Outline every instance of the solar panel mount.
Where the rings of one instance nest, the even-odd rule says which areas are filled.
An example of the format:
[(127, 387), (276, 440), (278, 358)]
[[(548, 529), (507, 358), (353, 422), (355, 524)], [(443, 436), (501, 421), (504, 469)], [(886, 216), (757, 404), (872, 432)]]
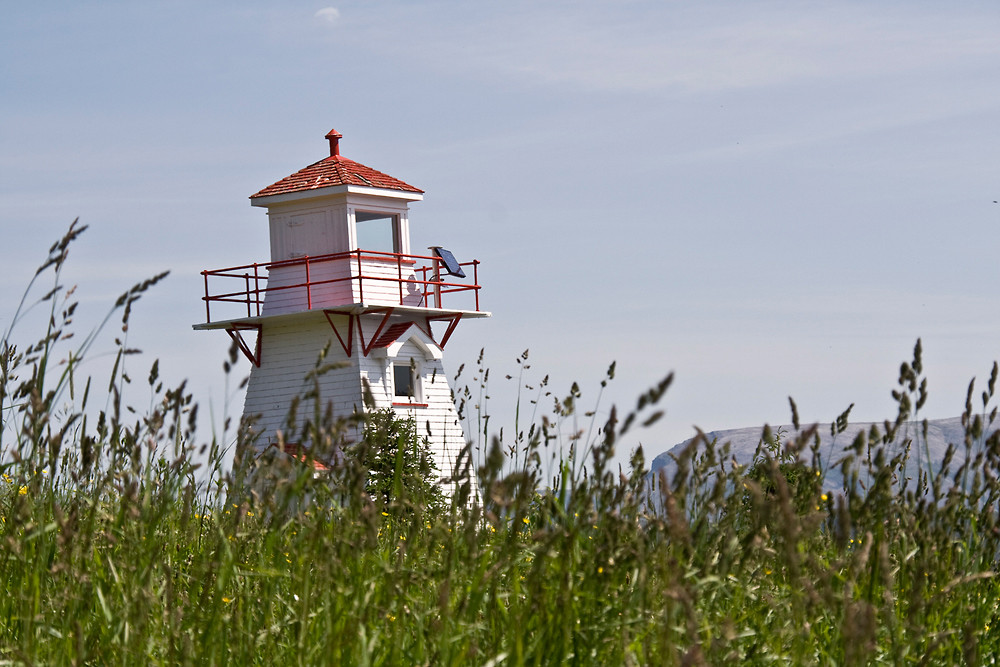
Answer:
[(461, 278), (467, 277), (465, 273), (452, 253), (448, 250), (438, 246), (432, 246), (431, 249), (436, 256), (440, 258), (444, 266), (446, 272), (451, 275)]

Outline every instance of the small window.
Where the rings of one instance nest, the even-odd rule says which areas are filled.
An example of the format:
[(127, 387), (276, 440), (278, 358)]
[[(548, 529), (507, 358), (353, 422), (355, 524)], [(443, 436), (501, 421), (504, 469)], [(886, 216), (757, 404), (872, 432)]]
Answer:
[(410, 363), (394, 363), (393, 368), (394, 394), (397, 399), (406, 399), (413, 402), (417, 399), (416, 390), (416, 375), (414, 366)]
[(360, 211), (356, 211), (355, 215), (357, 242), (358, 249), (379, 252), (396, 253), (400, 252), (399, 247), (398, 216), (393, 214)]

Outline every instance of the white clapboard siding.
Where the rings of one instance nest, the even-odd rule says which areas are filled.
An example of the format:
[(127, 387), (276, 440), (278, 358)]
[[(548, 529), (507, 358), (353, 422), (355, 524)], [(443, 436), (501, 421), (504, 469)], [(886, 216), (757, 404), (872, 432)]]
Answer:
[[(329, 405), (334, 416), (346, 418), (363, 410), (364, 381), (368, 383), (377, 407), (393, 407), (400, 416), (413, 416), (420, 436), (428, 436), (435, 462), (442, 476), (449, 476), (453, 471), (466, 439), (456, 411), (450, 386), (441, 359), (428, 358), (427, 352), (411, 340), (407, 340), (392, 357), (376, 354), (364, 356), (356, 331), (351, 357), (347, 357), (325, 317), (320, 312), (293, 318), (281, 318), (265, 321), (262, 329), (261, 366), (251, 369), (243, 415), (254, 420), (255, 448), (261, 452), (277, 441), (279, 430), (289, 442), (297, 442), (304, 426), (314, 415), (315, 403), (311, 400), (300, 400), (296, 423), (288, 424), (288, 410), (294, 399), (315, 389), (310, 374), (317, 368), (320, 352), (329, 344), (327, 354), (320, 365), (331, 364), (335, 366), (318, 375), (320, 409), (324, 412)], [(391, 375), (391, 363), (409, 363), (412, 358), (416, 362), (421, 389), (419, 405), (395, 404)], [(381, 317), (373, 316), (363, 324), (367, 332), (373, 332)], [(402, 338), (413, 335), (417, 328), (412, 326)], [(343, 334), (347, 327), (338, 321)]]
[(413, 269), (414, 261), (398, 263), (395, 259), (381, 259), (366, 257), (361, 260), (362, 277), (354, 281), (354, 295), (356, 302), (371, 305), (394, 305), (423, 306), (423, 286), (417, 282), (417, 278)]
[[(414, 418), (419, 436), (428, 436), (435, 461), (442, 475), (448, 475), (453, 471), (460, 453), (467, 443), (454, 403), (451, 390), (442, 362), (434, 359), (426, 359), (425, 352), (412, 342), (406, 342), (394, 358), (368, 357), (361, 360), (362, 376), (368, 378), (377, 407), (392, 407), (401, 416)], [(392, 363), (409, 363), (411, 359), (416, 360), (421, 388), (420, 406), (411, 406), (396, 404), (389, 369)]]
[(267, 289), (262, 314), (266, 316), (300, 312), (308, 309), (311, 302), (313, 309), (337, 306), (354, 303), (352, 273), (352, 262), (348, 257), (343, 259), (309, 262), (309, 282), (313, 284), (307, 288), (305, 263), (274, 267), (270, 270), (267, 282)]
[(265, 322), (262, 331), (262, 357), (260, 366), (252, 369), (247, 388), (244, 410), (244, 416), (255, 418), (256, 448), (262, 450), (276, 441), (278, 429), (291, 436), (291, 431), (298, 431), (303, 423), (313, 414), (314, 406), (311, 401), (302, 401), (298, 409), (299, 422), (290, 429), (287, 423), (288, 410), (294, 398), (310, 391), (312, 386), (309, 375), (317, 366), (320, 353), (332, 339), (324, 364), (344, 364), (329, 370), (319, 376), (321, 408), (332, 402), (334, 414), (341, 416), (350, 415), (361, 402), (361, 384), (356, 362), (345, 355), (323, 314), (317, 313), (315, 317)]
[(309, 261), (308, 287), (305, 262), (273, 267), (269, 271), (262, 315), (267, 316), (285, 314), (307, 310), (327, 308), (356, 303), (371, 305), (396, 305), (423, 306), (423, 291), (412, 268), (413, 262), (406, 262), (401, 267), (395, 260), (362, 259), (360, 277), (356, 258)]

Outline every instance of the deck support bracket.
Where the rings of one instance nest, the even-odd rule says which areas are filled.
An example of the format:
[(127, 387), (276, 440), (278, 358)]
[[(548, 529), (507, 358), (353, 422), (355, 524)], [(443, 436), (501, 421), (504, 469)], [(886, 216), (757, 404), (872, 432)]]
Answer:
[[(254, 366), (259, 368), (261, 364), (262, 342), (262, 325), (258, 323), (254, 324), (248, 323), (233, 323), (226, 327), (226, 332), (237, 345), (244, 355)], [(256, 331), (257, 335), (253, 351), (251, 351), (249, 346), (242, 333), (244, 331)]]

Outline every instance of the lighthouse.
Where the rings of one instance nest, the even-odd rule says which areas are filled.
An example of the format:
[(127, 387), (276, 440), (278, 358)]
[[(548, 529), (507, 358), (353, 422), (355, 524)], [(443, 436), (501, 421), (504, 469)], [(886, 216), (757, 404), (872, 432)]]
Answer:
[(444, 349), (460, 321), (490, 316), (480, 308), (479, 261), (459, 261), (452, 252), (435, 244), (418, 253), (411, 246), (409, 204), (423, 200), (423, 190), (341, 155), (341, 134), (332, 129), (326, 136), (330, 155), (250, 195), (251, 205), (267, 210), (271, 254), (268, 261), (203, 271), (206, 322), (194, 325), (195, 330), (224, 329), (251, 363), (243, 414), (252, 425), (251, 446), (258, 454), (280, 444), (283, 449), (300, 455), (314, 444), (303, 440), (304, 423), (318, 411), (337, 417), (353, 418), (370, 408), (391, 408), (401, 417), (414, 419), (420, 436), (427, 436), (436, 465), (444, 476), (453, 472), (466, 441), (443, 364)]

